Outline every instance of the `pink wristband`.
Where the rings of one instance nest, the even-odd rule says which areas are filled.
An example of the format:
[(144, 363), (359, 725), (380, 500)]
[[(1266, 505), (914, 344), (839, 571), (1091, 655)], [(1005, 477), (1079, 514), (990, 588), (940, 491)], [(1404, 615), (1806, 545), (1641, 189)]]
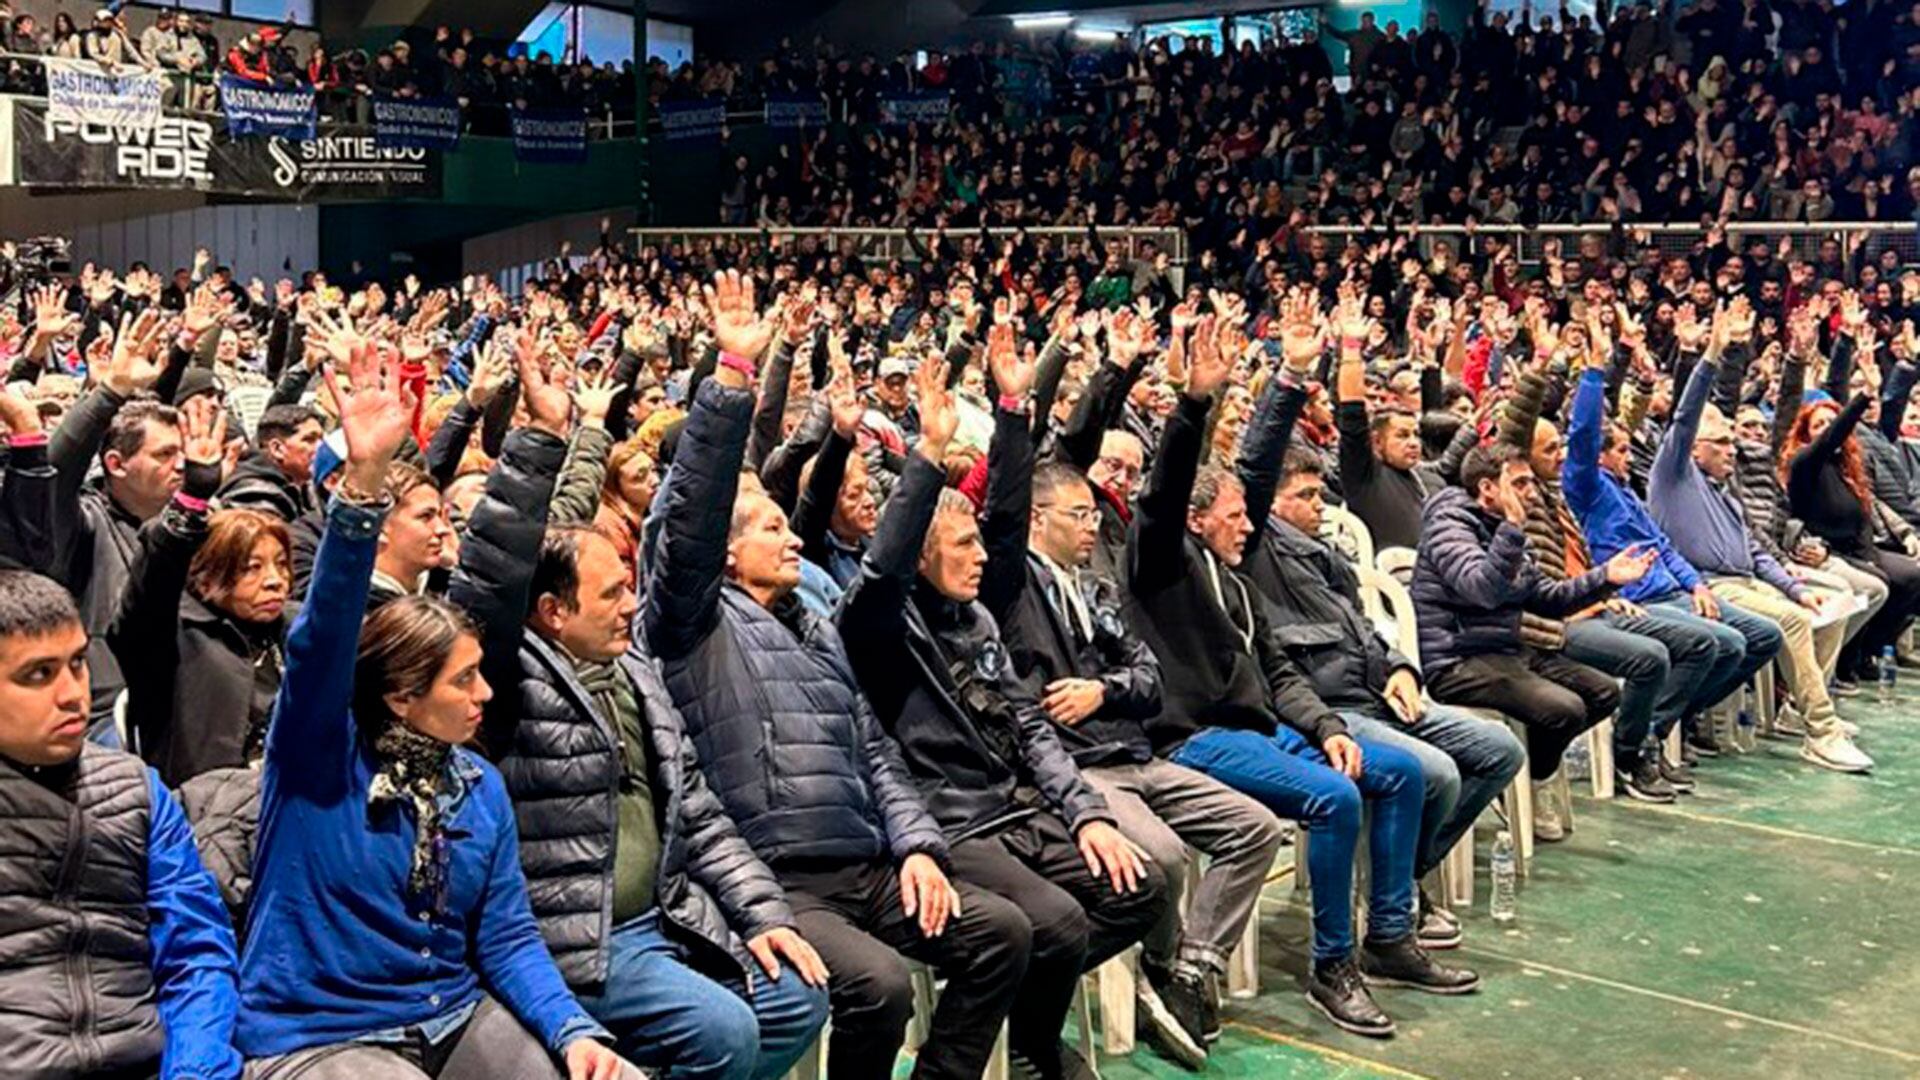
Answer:
[(756, 366), (749, 360), (736, 354), (722, 352), (718, 363), (751, 378), (757, 374)]
[(1350, 350), (1360, 350), (1364, 348), (1364, 340), (1354, 337), (1342, 337), (1340, 341), (1340, 347), (1343, 351)]
[(174, 493), (174, 501), (187, 510), (197, 512), (206, 510), (208, 506), (208, 500), (191, 496), (182, 491)]
[(1001, 410), (1012, 413), (1024, 413), (1026, 409), (1026, 402), (1024, 398), (1013, 395), (1002, 395), (997, 400), (998, 406)]
[(46, 445), (50, 440), (49, 435), (43, 431), (39, 432), (15, 433), (8, 436), (8, 444), (10, 448), (22, 448), (40, 445)]

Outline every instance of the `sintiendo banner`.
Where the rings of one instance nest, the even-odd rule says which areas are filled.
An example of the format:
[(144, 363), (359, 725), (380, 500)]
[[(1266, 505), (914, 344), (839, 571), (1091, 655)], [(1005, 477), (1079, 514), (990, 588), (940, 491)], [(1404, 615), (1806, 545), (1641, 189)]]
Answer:
[(442, 187), (441, 153), (429, 149), (378, 146), (370, 128), (325, 127), (312, 141), (293, 141), (278, 137), (232, 139), (221, 116), (168, 113), (149, 129), (52, 118), (40, 102), (13, 102), (14, 183), (33, 187), (185, 190), (306, 201), (383, 200), (401, 198), (439, 198)]

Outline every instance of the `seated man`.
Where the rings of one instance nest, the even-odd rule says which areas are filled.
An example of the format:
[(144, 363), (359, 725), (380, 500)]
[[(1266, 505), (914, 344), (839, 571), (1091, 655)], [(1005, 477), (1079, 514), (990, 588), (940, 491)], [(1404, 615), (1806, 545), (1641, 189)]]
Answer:
[(996, 621), (1016, 672), (1044, 692), (1041, 702), (1088, 783), (1104, 796), (1121, 829), (1159, 865), (1177, 895), (1190, 843), (1210, 858), (1192, 889), (1183, 924), (1180, 905), (1169, 902), (1144, 943), (1139, 999), (1146, 1031), (1159, 1049), (1192, 1069), (1205, 1064), (1207, 1043), (1218, 1036), (1218, 981), (1256, 906), (1283, 835), (1279, 821), (1258, 803), (1211, 778), (1154, 757), (1144, 722), (1161, 708), (1161, 671), (1150, 649), (1126, 633), (1112, 604), (1101, 598), (1118, 590), (1088, 570), (1098, 539), (1099, 508), (1084, 472), (1056, 460), (1034, 468), (1032, 427), (1025, 412), (1029, 368), (1013, 353), (1011, 335), (998, 328), (989, 339), (989, 359), (1002, 396), (995, 417), (983, 538), (988, 556), (979, 598)]
[(774, 501), (739, 481), (754, 404), (751, 370), (770, 333), (753, 309), (751, 287), (731, 273), (720, 277), (714, 303), (721, 362), (699, 389), (656, 506), (658, 524), (643, 612), (646, 639), (660, 657), (673, 700), (685, 717), (703, 772), (743, 836), (779, 879), (800, 928), (828, 967), (833, 1029), (828, 1055), (834, 1080), (890, 1078), (913, 1006), (909, 971), (901, 953), (932, 965), (948, 978), (915, 1070), (924, 1077), (971, 1078), (981, 1075), (1027, 970), (1032, 927), (1026, 915), (1000, 896), (948, 880), (949, 845), (855, 681), (846, 649), (832, 623), (813, 615), (799, 599), (800, 543)]
[(1091, 1068), (1059, 1039), (1079, 976), (1142, 938), (1167, 903), (1164, 875), (1120, 834), (1104, 798), (1083, 779), (1041, 706), (1039, 687), (1014, 669), (993, 619), (977, 602), (986, 556), (971, 501), (945, 486), (943, 459), (959, 418), (946, 383), (946, 361), (928, 359), (917, 372), (920, 438), (838, 618), (861, 685), (948, 838), (957, 878), (1007, 898), (1027, 914), (1032, 926), (1031, 962), (1009, 1020), (1009, 1050), (1045, 1078), (1092, 1075)]
[[(1250, 581), (1279, 614), (1276, 636), (1298, 667), (1308, 674), (1320, 699), (1337, 710), (1355, 736), (1404, 749), (1420, 761), (1426, 798), (1413, 872), (1416, 883), (1433, 871), (1519, 771), (1526, 757), (1522, 745), (1502, 724), (1424, 702), (1417, 660), (1387, 647), (1360, 606), (1358, 578), (1349, 563), (1319, 539), (1325, 486), (1319, 457), (1299, 448), (1287, 449), (1294, 420), (1306, 397), (1300, 371), (1293, 367), (1270, 382), (1239, 457), (1238, 474), (1246, 492), (1251, 530), (1243, 552)], [(1429, 948), (1455, 947), (1461, 938), (1458, 922), (1420, 888), (1419, 942)]]
[(1656, 554), (1631, 549), (1575, 578), (1554, 582), (1541, 573), (1528, 552), (1524, 528), (1533, 491), (1532, 469), (1517, 449), (1497, 443), (1470, 451), (1462, 467), (1460, 488), (1446, 488), (1428, 501), (1412, 586), (1428, 686), (1437, 702), (1498, 710), (1526, 727), (1531, 777), (1536, 783), (1552, 776), (1573, 739), (1614, 712), (1620, 695), (1611, 678), (1563, 656), (1522, 643), (1520, 625), (1523, 610), (1558, 618), (1605, 598), (1614, 586), (1640, 579)]
[[(1668, 804), (1696, 787), (1690, 769), (1680, 762), (1668, 762), (1653, 744), (1683, 719), (1700, 685), (1711, 677), (1721, 655), (1713, 627), (1695, 620), (1661, 618), (1617, 595), (1556, 621), (1532, 617), (1523, 624), (1523, 635), (1537, 634), (1539, 644), (1557, 641), (1567, 658), (1621, 679), (1620, 704), (1612, 723), (1617, 789), (1631, 799)], [(1548, 579), (1559, 581), (1585, 573), (1594, 563), (1583, 531), (1572, 515), (1560, 486), (1566, 451), (1557, 427), (1544, 417), (1548, 399), (1560, 399), (1565, 373), (1560, 364), (1540, 355), (1521, 369), (1497, 426), (1499, 442), (1524, 451), (1534, 475), (1536, 497), (1528, 504), (1527, 538), (1534, 563)], [(1565, 835), (1552, 785), (1541, 785), (1534, 794), (1534, 831), (1537, 839), (1556, 842)]]
[[(1435, 964), (1415, 940), (1413, 872), (1423, 795), (1419, 761), (1399, 748), (1354, 739), (1342, 719), (1323, 703), (1280, 646), (1258, 599), (1237, 571), (1250, 531), (1240, 482), (1225, 470), (1199, 468), (1212, 395), (1226, 382), (1237, 347), (1217, 343), (1211, 315), (1193, 327), (1186, 387), (1167, 425), (1148, 485), (1132, 514), (1128, 561), (1136, 629), (1161, 660), (1166, 681), (1162, 711), (1147, 725), (1156, 753), (1250, 795), (1280, 817), (1300, 820), (1310, 832), (1314, 941), (1307, 1000), (1343, 1029), (1372, 1037), (1390, 1037), (1395, 1027), (1367, 990), (1368, 981), (1457, 995), (1477, 989), (1477, 975)], [(1356, 963), (1353, 937), (1352, 874), (1366, 802), (1371, 804), (1368, 938)]]
[(232, 1044), (237, 1006), (235, 942), (220, 893), (201, 863), (191, 828), (174, 797), (135, 756), (85, 742), (89, 706), (88, 639), (72, 597), (52, 580), (24, 571), (0, 571), (0, 854), (0, 868), (9, 883), (0, 928), (9, 946), (1, 954), (0, 1042), (10, 1075), (136, 1080), (157, 1075), (237, 1079), (243, 1062)]
[(1700, 713), (1736, 690), (1777, 655), (1784, 643), (1779, 628), (1770, 620), (1719, 601), (1706, 582), (1677, 550), (1645, 505), (1626, 483), (1631, 458), (1630, 439), (1621, 427), (1605, 423), (1606, 370), (1591, 365), (1581, 374), (1572, 404), (1561, 486), (1568, 506), (1581, 523), (1594, 559), (1603, 561), (1635, 545), (1657, 555), (1646, 573), (1622, 593), (1657, 619), (1675, 620), (1714, 632), (1719, 657), (1712, 671), (1695, 691), (1683, 721), (1688, 727), (1688, 744), (1699, 755), (1716, 756), (1720, 750), (1711, 730), (1697, 723)]
[(1689, 564), (1713, 576), (1709, 584), (1717, 598), (1776, 621), (1783, 636), (1780, 671), (1790, 699), (1806, 728), (1800, 756), (1812, 764), (1842, 772), (1868, 772), (1874, 765), (1843, 730), (1826, 688), (1826, 668), (1835, 660), (1843, 642), (1845, 623), (1837, 619), (1815, 632), (1812, 619), (1820, 612), (1820, 598), (1764, 550), (1747, 527), (1740, 506), (1723, 487), (1735, 469), (1733, 426), (1707, 399), (1724, 352), (1747, 350), (1755, 319), (1752, 310), (1741, 304), (1716, 315), (1707, 351), (1694, 368), (1675, 409), (1674, 421), (1664, 437), (1649, 478), (1649, 501), (1655, 518)]
[(551, 497), (566, 451), (568, 394), (539, 378), (536, 361), (526, 358), (521, 383), (531, 425), (510, 434), (473, 514), (451, 595), (485, 630), (483, 676), (500, 690), (489, 703), (480, 742), (496, 756), (515, 807), (530, 900), (548, 947), (584, 1009), (616, 1036), (622, 1057), (681, 1076), (769, 1080), (784, 1074), (806, 1050), (825, 1021), (824, 969), (803, 939), (775, 878), (743, 840), (707, 784), (655, 662), (635, 646), (630, 625), (637, 606), (629, 573), (611, 540), (584, 525), (546, 527)]

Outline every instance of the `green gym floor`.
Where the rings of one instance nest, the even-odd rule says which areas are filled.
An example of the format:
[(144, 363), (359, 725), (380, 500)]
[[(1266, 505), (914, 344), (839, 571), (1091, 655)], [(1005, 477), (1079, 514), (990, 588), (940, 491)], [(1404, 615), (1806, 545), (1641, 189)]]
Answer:
[[(1575, 783), (1575, 832), (1560, 844), (1538, 846), (1531, 877), (1521, 880), (1517, 919), (1500, 928), (1487, 916), (1489, 828), (1480, 829), (1474, 909), (1465, 914), (1466, 945), (1441, 957), (1477, 969), (1485, 983), (1476, 997), (1444, 998), (1399, 989), (1378, 992), (1400, 1031), (1388, 1042), (1345, 1035), (1310, 1010), (1297, 989), (1307, 950), (1307, 922), (1286, 878), (1270, 886), (1263, 906), (1260, 996), (1226, 1004), (1224, 1033), (1206, 1073), (1218, 1077), (1381, 1078), (1764, 1078), (1768, 1080), (1920, 1077), (1920, 680), (1904, 684), (1897, 705), (1882, 707), (1867, 693), (1839, 702), (1842, 714), (1863, 728), (1860, 744), (1879, 764), (1871, 778), (1841, 776), (1802, 764), (1795, 743), (1763, 740), (1752, 754), (1703, 762), (1698, 794), (1671, 807), (1592, 799)], [(1192, 1075), (1142, 1048), (1129, 1057), (1099, 1060), (1105, 1080)]]

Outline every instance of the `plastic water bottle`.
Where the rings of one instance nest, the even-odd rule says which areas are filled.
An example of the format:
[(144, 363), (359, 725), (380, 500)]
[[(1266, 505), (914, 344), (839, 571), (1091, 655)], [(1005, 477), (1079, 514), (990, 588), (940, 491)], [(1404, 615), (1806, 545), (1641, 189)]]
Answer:
[(1878, 701), (1882, 704), (1892, 704), (1895, 699), (1895, 688), (1897, 672), (1897, 663), (1894, 645), (1887, 645), (1883, 650), (1879, 659), (1878, 674)]
[(1584, 738), (1576, 738), (1568, 747), (1563, 758), (1563, 765), (1568, 781), (1580, 781), (1590, 779), (1592, 766), (1589, 742)]
[(1754, 714), (1750, 708), (1742, 707), (1736, 715), (1735, 738), (1735, 746), (1743, 751), (1753, 751), (1757, 745), (1757, 726)]
[(1516, 916), (1517, 867), (1515, 847), (1511, 834), (1503, 829), (1497, 835), (1491, 854), (1491, 878), (1492, 882), (1491, 915), (1496, 922), (1511, 922)]

